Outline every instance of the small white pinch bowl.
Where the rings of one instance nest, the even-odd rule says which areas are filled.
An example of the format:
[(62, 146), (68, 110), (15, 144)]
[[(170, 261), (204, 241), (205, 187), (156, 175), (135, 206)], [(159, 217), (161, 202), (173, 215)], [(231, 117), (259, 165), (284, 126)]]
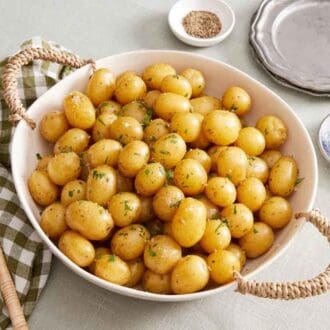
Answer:
[[(223, 1), (219, 0), (178, 0), (170, 10), (168, 17), (168, 22), (171, 30), (176, 37), (183, 42), (189, 45), (197, 47), (208, 47), (221, 42), (231, 33), (235, 24), (235, 14), (231, 7)], [(222, 25), (220, 33), (214, 37), (210, 38), (196, 38), (186, 33), (182, 23), (185, 16), (192, 11), (200, 11), (200, 10), (212, 12), (218, 16)]]

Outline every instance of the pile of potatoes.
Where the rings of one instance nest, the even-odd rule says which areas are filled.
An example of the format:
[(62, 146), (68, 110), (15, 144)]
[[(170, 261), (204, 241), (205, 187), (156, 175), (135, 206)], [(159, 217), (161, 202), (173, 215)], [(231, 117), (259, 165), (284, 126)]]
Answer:
[(292, 217), (291, 207), (286, 198), (290, 196), (299, 182), (297, 165), (294, 158), (282, 155), (279, 149), (287, 140), (287, 128), (281, 119), (273, 115), (264, 116), (258, 120), (255, 127), (245, 125), (242, 117), (251, 110), (251, 98), (245, 90), (239, 87), (230, 87), (222, 94), (222, 99), (204, 94), (205, 80), (201, 71), (189, 68), (179, 73), (169, 64), (156, 64), (146, 67), (141, 76), (130, 70), (115, 78), (109, 69), (101, 68), (90, 77), (85, 94), (75, 90), (65, 97), (62, 111), (49, 112), (42, 118), (39, 127), (42, 137), (54, 145), (52, 155), (37, 155), (39, 160), (35, 170), (28, 179), (28, 186), (34, 201), (44, 208), (41, 214), (40, 225), (48, 236), (57, 243), (60, 250), (76, 264), (103, 279), (117, 284), (132, 287), (140, 285), (147, 291), (164, 294), (187, 294), (233, 281), (234, 272), (241, 272), (247, 258), (256, 258), (269, 250), (274, 240), (274, 231), (284, 227)]

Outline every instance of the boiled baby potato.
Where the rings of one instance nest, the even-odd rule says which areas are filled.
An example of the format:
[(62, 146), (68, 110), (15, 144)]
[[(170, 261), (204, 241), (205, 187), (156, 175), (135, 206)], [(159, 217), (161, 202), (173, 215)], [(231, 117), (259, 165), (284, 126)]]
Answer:
[(55, 184), (60, 185), (64, 185), (69, 182), (78, 178), (80, 174), (81, 170), (80, 159), (76, 153), (72, 152), (68, 152), (64, 153), (60, 153), (54, 156), (48, 163), (47, 170), (49, 177)]
[(147, 85), (149, 89), (156, 89), (160, 90), (161, 86), (161, 84), (164, 78), (169, 75), (174, 75), (176, 74), (176, 70), (170, 65), (165, 63), (159, 63), (151, 65), (147, 67), (146, 67), (143, 73), (143, 79)]
[(177, 113), (190, 112), (191, 106), (189, 100), (185, 97), (181, 95), (167, 92), (160, 94), (156, 101), (154, 105), (154, 110), (155, 114), (166, 121), (170, 121), (173, 116)]
[(268, 182), (270, 191), (275, 195), (286, 197), (290, 196), (293, 192), (297, 181), (298, 175), (298, 170), (296, 162), (293, 157), (282, 156), (275, 164), (270, 171)]
[(86, 267), (90, 265), (94, 261), (95, 255), (95, 250), (91, 242), (78, 233), (74, 231), (68, 230), (63, 233), (59, 240), (58, 246), (61, 251), (72, 261), (76, 264), (81, 267)]
[(210, 148), (209, 148), (207, 152), (211, 159), (211, 171), (213, 172), (217, 172), (217, 162), (219, 154), (224, 150), (225, 150), (229, 147), (225, 146), (217, 146), (215, 145)]
[(190, 100), (191, 105), (194, 112), (202, 114), (204, 116), (214, 110), (218, 110), (221, 109), (221, 101), (218, 99), (212, 96), (202, 96), (200, 97), (194, 98)]
[(119, 155), (118, 162), (118, 166), (119, 170), (124, 176), (129, 177), (135, 177), (138, 173), (148, 161), (150, 156), (149, 148), (147, 144), (141, 141), (132, 141), (125, 146), (121, 151)]
[(173, 270), (171, 276), (171, 288), (175, 294), (184, 294), (196, 292), (202, 290), (207, 284), (209, 280), (209, 272), (208, 267), (206, 261), (202, 258), (196, 255), (187, 255), (177, 262)]
[(221, 216), (224, 221), (226, 221), (229, 227), (232, 237), (239, 238), (243, 236), (251, 230), (253, 226), (254, 219), (253, 214), (249, 208), (243, 204), (239, 203), (235, 203), (228, 206), (224, 208), (221, 212)]
[(171, 131), (177, 133), (182, 137), (185, 142), (191, 142), (195, 141), (198, 137), (201, 131), (202, 127), (202, 122), (198, 116), (198, 115), (194, 113), (184, 112), (181, 112), (177, 113), (172, 117), (170, 127)]
[(97, 108), (102, 102), (112, 99), (111, 98), (115, 89), (115, 78), (113, 74), (108, 68), (102, 68), (95, 71), (91, 77), (87, 85), (86, 94), (92, 102)]
[(185, 154), (184, 159), (193, 159), (199, 162), (204, 168), (208, 174), (211, 168), (211, 157), (203, 150), (197, 148), (195, 149), (191, 149)]
[(71, 126), (82, 129), (89, 129), (94, 125), (95, 121), (95, 109), (92, 103), (89, 98), (85, 95), (78, 91), (74, 91), (67, 95), (64, 100), (64, 111), (68, 121)]
[(191, 96), (195, 98), (202, 94), (204, 90), (205, 86), (205, 80), (203, 74), (198, 70), (192, 68), (188, 68), (186, 69), (180, 73), (180, 75), (186, 78), (189, 82), (192, 88), (192, 94)]
[(122, 82), (128, 78), (130, 78), (138, 75), (137, 74), (135, 71), (129, 70), (127, 71), (122, 72), (119, 76), (116, 77), (116, 86), (117, 86), (122, 83)]
[(139, 198), (136, 194), (129, 192), (122, 192), (114, 195), (111, 199), (109, 203), (108, 209), (112, 216), (115, 224), (120, 227), (124, 227), (134, 222), (138, 221), (141, 213), (141, 203)]
[(205, 115), (203, 123), (203, 131), (208, 140), (217, 145), (222, 145), (224, 146), (229, 145), (236, 141), (239, 135), (239, 132), (241, 128), (241, 124), (237, 116), (233, 113), (227, 111), (221, 110), (215, 110)]
[(137, 259), (129, 261), (127, 261), (127, 263), (129, 267), (131, 275), (129, 280), (125, 285), (125, 286), (130, 287), (134, 287), (139, 283), (140, 283), (142, 279), (145, 272), (145, 267), (142, 259), (140, 258)]
[(146, 105), (148, 107), (153, 109), (154, 107), (154, 105), (158, 97), (161, 93), (160, 91), (156, 90), (152, 90), (148, 92), (147, 93), (143, 99), (143, 101)]
[(250, 111), (251, 107), (251, 98), (247, 92), (243, 89), (239, 87), (229, 87), (225, 92), (222, 99), (222, 103), (224, 108), (235, 113), (239, 116), (240, 116), (244, 115)]
[(110, 199), (117, 191), (117, 181), (116, 174), (113, 168), (107, 165), (101, 165), (94, 168), (89, 174), (87, 179), (86, 188), (86, 199), (92, 201), (106, 207)]
[(53, 156), (54, 155), (46, 155), (42, 156), (39, 154), (37, 154), (38, 161), (37, 165), (36, 170), (47, 171), (47, 168), (49, 161)]
[(100, 115), (105, 113), (109, 114), (113, 114), (117, 115), (119, 112), (121, 108), (121, 105), (118, 103), (112, 100), (108, 100), (106, 101), (105, 101), (100, 104), (99, 105), (96, 112), (97, 116), (101, 116)]
[(61, 192), (61, 203), (65, 206), (67, 206), (73, 202), (86, 199), (86, 182), (82, 180), (73, 180), (64, 185), (64, 186)]
[(266, 183), (268, 179), (269, 173), (269, 169), (267, 164), (262, 158), (249, 156), (248, 159), (248, 163), (246, 175), (247, 178), (252, 177), (258, 178), (260, 180), (264, 183)]
[(55, 240), (60, 238), (60, 237), (68, 228), (65, 221), (65, 206), (57, 202), (50, 205), (44, 209), (41, 215), (40, 224), (41, 227), (48, 237)]
[(276, 149), (280, 147), (280, 146), (284, 144), (287, 138), (287, 129), (283, 121), (279, 117), (268, 115), (261, 118), (257, 121), (256, 128), (260, 130), (263, 134), (265, 138), (266, 144), (266, 149)]
[(191, 97), (192, 93), (192, 87), (187, 79), (183, 76), (176, 74), (172, 75), (168, 75), (162, 80), (160, 90), (164, 93), (168, 92), (178, 94), (183, 96), (189, 99)]
[(54, 153), (57, 154), (63, 152), (67, 152), (72, 151), (76, 153), (80, 153), (87, 149), (90, 137), (87, 132), (81, 129), (77, 128), (74, 128), (67, 130), (57, 141), (54, 146)]
[(42, 119), (39, 126), (40, 132), (43, 138), (49, 142), (54, 143), (69, 129), (69, 124), (65, 115), (64, 112), (57, 111), (53, 111), (45, 114)]
[(95, 248), (95, 256), (94, 260), (88, 267), (89, 271), (94, 274), (95, 274), (95, 267), (96, 259), (100, 258), (103, 255), (107, 254), (111, 254), (111, 250), (109, 248), (105, 247), (97, 247), (99, 248)]
[(172, 229), (173, 235), (175, 239), (181, 246), (186, 247), (190, 247), (196, 244), (202, 237), (205, 231), (206, 223), (206, 219), (207, 213), (206, 208), (203, 203), (196, 199), (188, 197), (182, 200), (177, 211), (174, 216), (172, 222)]
[(138, 194), (142, 196), (152, 196), (165, 184), (166, 178), (165, 170), (163, 166), (159, 163), (149, 163), (142, 168), (138, 173), (135, 178), (135, 189)]
[(135, 118), (141, 125), (146, 125), (150, 122), (152, 115), (152, 110), (148, 110), (147, 108), (142, 101), (132, 101), (122, 107), (119, 113), (120, 116), (124, 116), (131, 117)]
[(162, 136), (167, 134), (170, 133), (169, 128), (169, 123), (162, 119), (158, 118), (153, 120), (145, 127), (144, 132), (144, 141), (149, 145), (151, 145)]
[(123, 116), (124, 117), (119, 117), (111, 124), (110, 129), (110, 134), (111, 138), (116, 140), (125, 145), (129, 143), (130, 142), (138, 140), (142, 140), (143, 136), (143, 130), (142, 126), (135, 118), (131, 117)]
[(265, 150), (260, 156), (267, 164), (269, 168), (272, 168), (275, 164), (282, 156), (281, 152), (278, 150)]
[(113, 236), (111, 242), (111, 249), (114, 254), (117, 255), (124, 260), (131, 260), (135, 259), (139, 257), (143, 254), (146, 243), (150, 238), (150, 234), (147, 229), (143, 226), (139, 224), (133, 224), (122, 228), (117, 231)]
[(111, 133), (110, 128), (111, 130), (111, 124), (118, 118), (116, 114), (112, 113), (104, 112), (98, 116), (94, 125), (92, 129), (92, 135), (94, 142), (98, 141), (102, 139), (108, 139), (111, 137)]
[(140, 216), (137, 222), (140, 223), (144, 223), (153, 220), (155, 217), (155, 213), (153, 209), (153, 198), (151, 195), (150, 197), (140, 196), (141, 207), (141, 211)]
[(143, 276), (143, 283), (142, 285), (144, 290), (155, 293), (162, 294), (167, 294), (171, 293), (171, 274), (157, 274), (149, 270), (146, 270)]
[(117, 183), (117, 192), (132, 192), (134, 189), (134, 183), (132, 179), (121, 174), (119, 170), (115, 170)]
[(259, 220), (267, 224), (274, 229), (278, 229), (282, 228), (288, 224), (292, 217), (292, 210), (290, 204), (287, 200), (282, 197), (275, 196), (268, 198), (262, 206), (259, 211)]
[(240, 261), (241, 266), (241, 270), (243, 268), (246, 262), (246, 255), (244, 250), (238, 245), (234, 243), (231, 243), (226, 249), (226, 250), (231, 252), (237, 256)]
[(97, 240), (97, 241), (105, 239), (108, 235), (113, 227), (113, 220), (111, 216), (108, 211), (101, 206), (91, 201), (80, 200), (72, 203), (67, 207), (66, 214), (66, 221), (68, 226), (73, 230), (77, 231), (86, 238), (90, 240)]
[(240, 247), (244, 250), (248, 258), (255, 258), (260, 256), (269, 250), (272, 245), (274, 241), (274, 235), (273, 231), (270, 226), (264, 223), (260, 222), (256, 222), (253, 226), (249, 232), (239, 239), (239, 243)]
[(213, 177), (208, 180), (205, 192), (206, 195), (211, 202), (218, 206), (223, 207), (229, 206), (231, 204), (236, 200), (236, 191), (235, 186), (228, 178), (222, 177)]
[(147, 268), (153, 272), (159, 274), (165, 274), (171, 272), (177, 262), (181, 259), (182, 253), (180, 245), (172, 238), (166, 235), (158, 235), (151, 238), (147, 243), (144, 250), (144, 262)]
[(105, 280), (115, 284), (124, 285), (130, 280), (131, 276), (131, 272), (128, 264), (119, 257), (112, 254), (104, 254), (98, 257), (95, 261), (95, 275)]
[(184, 197), (184, 193), (177, 187), (172, 185), (168, 185), (161, 188), (156, 194), (153, 199), (153, 207), (154, 211), (158, 218), (164, 221), (171, 221), (174, 215), (178, 208), (181, 201)]
[(138, 76), (130, 76), (128, 77), (123, 79), (116, 83), (115, 94), (115, 96), (118, 102), (123, 105), (127, 104), (133, 101), (141, 99), (145, 96), (146, 92), (146, 86), (143, 80)]
[(237, 139), (235, 143), (235, 144), (243, 150), (247, 155), (252, 156), (257, 156), (261, 154), (264, 150), (266, 144), (264, 136), (259, 130), (253, 127), (245, 127), (240, 130), (240, 131)]
[(207, 219), (217, 219), (219, 216), (219, 208), (213, 203), (204, 195), (203, 195), (196, 196), (196, 198), (203, 203), (206, 208), (207, 212)]

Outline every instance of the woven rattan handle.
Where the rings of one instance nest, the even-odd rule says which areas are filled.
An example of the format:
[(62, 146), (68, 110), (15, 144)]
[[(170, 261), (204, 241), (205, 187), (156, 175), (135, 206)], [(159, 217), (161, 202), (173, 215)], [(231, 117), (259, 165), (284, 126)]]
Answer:
[[(235, 278), (237, 282), (237, 291), (243, 294), (249, 294), (260, 297), (266, 298), (290, 300), (309, 297), (319, 295), (327, 292), (330, 288), (330, 266), (329, 264), (325, 271), (312, 279), (294, 282), (279, 283), (271, 282), (266, 282), (246, 281), (239, 273), (235, 273)], [(298, 213), (294, 216), (298, 219), (303, 217), (317, 228), (321, 234), (327, 238), (330, 243), (330, 225), (326, 218), (317, 210), (312, 210), (311, 212), (305, 213)]]
[(87, 64), (91, 64), (94, 72), (95, 68), (95, 63), (93, 59), (84, 60), (75, 55), (62, 51), (57, 51), (49, 49), (39, 48), (34, 48), (30, 47), (25, 49), (13, 56), (9, 58), (8, 62), (4, 68), (2, 81), (4, 92), (3, 96), (9, 107), (12, 113), (9, 118), (10, 121), (14, 123), (24, 119), (31, 128), (35, 128), (36, 125), (33, 119), (28, 116), (24, 107), (19, 97), (18, 90), (17, 76), (22, 66), (29, 64), (31, 61), (40, 59), (67, 65), (74, 68), (79, 68)]

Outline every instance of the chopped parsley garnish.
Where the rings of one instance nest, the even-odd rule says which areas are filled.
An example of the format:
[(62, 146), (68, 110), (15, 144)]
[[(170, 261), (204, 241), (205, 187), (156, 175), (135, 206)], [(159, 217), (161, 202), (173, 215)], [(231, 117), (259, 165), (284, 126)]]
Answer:
[(101, 124), (105, 126), (106, 125), (103, 120), (99, 117), (97, 119)]
[(37, 152), (36, 157), (39, 161), (40, 159), (41, 161), (42, 157), (39, 152), (38, 154)]
[(73, 197), (74, 191), (74, 190), (68, 192), (69, 197)]
[(149, 125), (150, 121), (152, 120), (153, 112), (152, 108), (149, 108), (148, 106), (147, 111), (144, 117), (142, 125), (144, 126), (144, 127)]
[(144, 173), (147, 175), (149, 175), (151, 171), (150, 172), (150, 168), (149, 170), (148, 168), (144, 170)]
[(110, 262), (114, 262), (115, 260), (115, 256), (113, 255), (109, 255), (109, 257), (108, 261)]
[(151, 257), (155, 257), (157, 255), (155, 251), (154, 252), (150, 246), (149, 245), (148, 252), (149, 253)]
[(93, 179), (101, 179), (106, 176), (106, 173), (97, 171), (98, 170), (94, 170), (92, 173), (93, 177)]
[(254, 226), (253, 231), (253, 233), (257, 234), (258, 232), (258, 231)]
[(226, 176), (230, 181), (232, 178), (232, 176), (228, 174), (226, 174)]
[(172, 170), (166, 170), (165, 172), (167, 181), (170, 183), (172, 183), (173, 179), (173, 176), (174, 174)]
[(234, 214), (237, 214), (237, 208), (235, 204), (234, 207)]
[(304, 179), (305, 178), (297, 178), (295, 181), (294, 185), (296, 186), (300, 184)]
[(126, 200), (124, 202), (124, 210), (127, 211), (132, 211), (133, 209), (130, 205), (129, 207), (129, 202), (130, 201)]

